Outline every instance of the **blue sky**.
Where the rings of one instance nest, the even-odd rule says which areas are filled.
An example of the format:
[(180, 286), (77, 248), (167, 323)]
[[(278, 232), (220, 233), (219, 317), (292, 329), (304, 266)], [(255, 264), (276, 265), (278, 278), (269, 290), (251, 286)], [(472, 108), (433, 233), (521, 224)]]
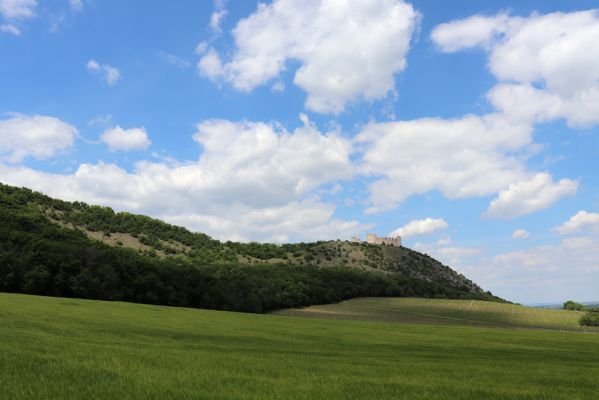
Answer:
[(316, 0), (305, 2), (278, 0), (272, 2), (224, 1), (131, 2), (87, 0), (0, 0), (0, 181), (31, 188), (68, 200), (79, 200), (150, 215), (223, 239), (283, 242), (344, 238), (372, 231), (380, 235), (401, 234), (406, 246), (431, 254), (502, 297), (525, 303), (561, 301), (572, 298), (582, 301), (597, 300), (599, 279), (599, 62), (599, 15), (592, 1), (514, 1), (452, 2), (383, 0), (379, 2)]

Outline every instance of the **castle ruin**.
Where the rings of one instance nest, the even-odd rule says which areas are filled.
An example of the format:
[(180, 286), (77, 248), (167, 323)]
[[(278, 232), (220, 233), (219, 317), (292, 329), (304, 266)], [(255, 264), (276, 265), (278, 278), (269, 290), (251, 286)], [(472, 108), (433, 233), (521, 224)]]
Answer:
[[(393, 238), (389, 237), (380, 237), (372, 233), (368, 233), (364, 242), (371, 244), (382, 245), (388, 245), (397, 247), (401, 247), (401, 237), (399, 236)], [(358, 236), (353, 236), (351, 242), (357, 243), (361, 243), (362, 241)]]

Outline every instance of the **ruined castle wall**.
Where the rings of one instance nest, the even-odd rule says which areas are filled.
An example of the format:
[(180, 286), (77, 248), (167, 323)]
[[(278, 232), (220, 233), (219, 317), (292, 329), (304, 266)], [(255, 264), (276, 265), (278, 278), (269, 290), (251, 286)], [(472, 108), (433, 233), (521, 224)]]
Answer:
[(369, 233), (366, 237), (366, 241), (367, 243), (380, 245), (384, 244), (399, 247), (401, 246), (401, 238), (396, 238), (380, 237), (374, 234)]

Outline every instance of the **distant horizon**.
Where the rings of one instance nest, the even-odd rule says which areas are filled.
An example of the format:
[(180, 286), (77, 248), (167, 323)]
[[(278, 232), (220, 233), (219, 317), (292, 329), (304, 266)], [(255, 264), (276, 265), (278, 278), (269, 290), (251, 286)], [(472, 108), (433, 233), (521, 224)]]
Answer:
[(568, 299), (561, 302), (547, 302), (533, 303), (523, 304), (523, 305), (531, 307), (548, 306), (556, 306), (561, 305), (565, 302), (569, 300), (571, 300), (584, 305), (599, 305), (599, 300), (593, 301), (582, 301), (575, 299)]
[(545, 299), (594, 298), (599, 286), (599, 70), (599, 12), (596, 0), (562, 2), (498, 0), (484, 3), (460, 0), (455, 2), (384, 0), (376, 2), (295, 2), (288, 0), (237, 2), (222, 0), (165, 2), (71, 1), (0, 0), (0, 181), (37, 190), (54, 197), (108, 206), (114, 209), (148, 215), (223, 240), (271, 242), (275, 243), (343, 239), (371, 232), (381, 236), (401, 235), (403, 245), (433, 256), (500, 297), (524, 304), (546, 303)]

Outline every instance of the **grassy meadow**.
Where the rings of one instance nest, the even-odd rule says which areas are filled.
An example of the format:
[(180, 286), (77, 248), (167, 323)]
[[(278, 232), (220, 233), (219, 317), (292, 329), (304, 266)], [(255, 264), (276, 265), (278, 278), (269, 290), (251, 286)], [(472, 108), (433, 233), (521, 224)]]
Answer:
[(537, 329), (545, 329), (599, 332), (599, 328), (580, 326), (579, 321), (585, 312), (535, 308), (512, 304), (485, 301), (412, 298), (358, 298), (334, 304), (318, 305), (309, 307), (276, 311), (278, 315), (300, 316), (333, 319), (364, 320), (388, 322), (442, 324)]
[(4, 399), (393, 399), (596, 399), (599, 392), (599, 335), (590, 333), (484, 328), (479, 327), (423, 324), (406, 324), (234, 313), (127, 303), (44, 297), (0, 293), (0, 397)]

